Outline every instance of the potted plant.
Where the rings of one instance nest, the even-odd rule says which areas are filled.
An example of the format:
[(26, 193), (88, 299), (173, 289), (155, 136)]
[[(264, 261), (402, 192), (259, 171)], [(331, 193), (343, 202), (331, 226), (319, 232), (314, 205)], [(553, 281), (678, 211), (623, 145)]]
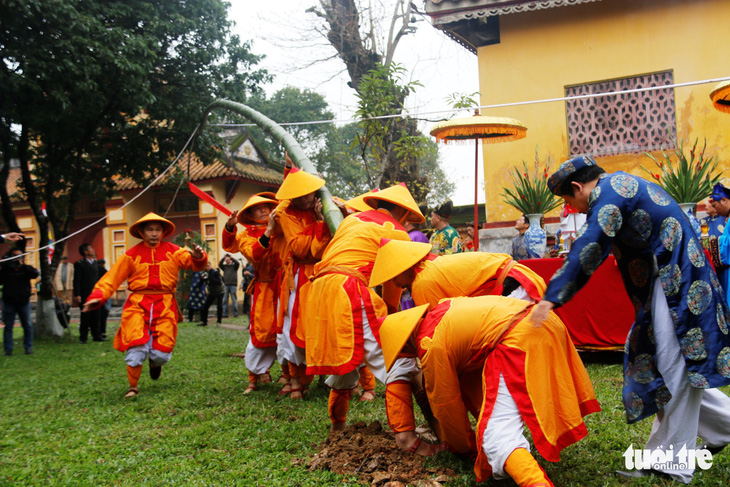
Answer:
[(668, 153), (663, 151), (659, 159), (648, 153), (643, 154), (653, 161), (658, 171), (657, 173), (642, 166), (641, 169), (648, 173), (680, 206), (687, 214), (696, 232), (700, 234), (700, 226), (694, 214), (694, 209), (697, 203), (711, 194), (713, 186), (721, 180), (721, 173), (715, 173), (719, 163), (717, 155), (709, 156), (706, 152), (706, 139), (701, 150), (697, 151), (698, 139), (695, 140), (689, 155), (685, 153), (684, 142), (675, 140), (675, 149)]
[(515, 166), (510, 172), (513, 183), (513, 189), (505, 188), (501, 196), (504, 202), (512, 206), (527, 216), (530, 226), (525, 235), (528, 254), (532, 258), (544, 258), (546, 247), (546, 235), (540, 224), (543, 215), (557, 208), (561, 203), (561, 199), (550, 191), (547, 184), (551, 162), (549, 156), (543, 165), (540, 161), (537, 148), (536, 148), (534, 164), (534, 169), (530, 169), (525, 161), (522, 161), (522, 170)]

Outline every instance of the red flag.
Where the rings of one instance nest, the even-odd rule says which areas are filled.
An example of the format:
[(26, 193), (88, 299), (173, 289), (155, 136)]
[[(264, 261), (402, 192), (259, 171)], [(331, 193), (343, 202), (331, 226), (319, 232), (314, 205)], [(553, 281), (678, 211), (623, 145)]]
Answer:
[(227, 216), (229, 216), (233, 213), (227, 208), (212, 197), (190, 182), (188, 184), (190, 191), (202, 200), (209, 203)]

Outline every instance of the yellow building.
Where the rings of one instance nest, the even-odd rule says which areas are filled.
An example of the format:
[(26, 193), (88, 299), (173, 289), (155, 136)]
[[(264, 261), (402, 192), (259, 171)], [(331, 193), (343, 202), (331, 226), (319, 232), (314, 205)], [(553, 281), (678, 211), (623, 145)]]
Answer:
[[(717, 0), (427, 0), (426, 7), (434, 25), (478, 56), (481, 106), (602, 93), (645, 87), (679, 84), (730, 76), (730, 57), (726, 52), (730, 42), (730, 2)], [(713, 109), (708, 96), (717, 82), (637, 93), (506, 107), (482, 110), (484, 115), (515, 118), (528, 126), (527, 137), (518, 141), (483, 146), (487, 220), (491, 222), (514, 220), (519, 214), (501, 200), (502, 187), (513, 185), (508, 170), (524, 161), (531, 162), (538, 146), (541, 160), (551, 157), (553, 170), (561, 162), (575, 155), (591, 155), (609, 172), (620, 170), (647, 177), (640, 167), (652, 168), (653, 162), (642, 154), (670, 146), (670, 134), (689, 143), (699, 137), (699, 146), (706, 138), (708, 152), (719, 154), (722, 170), (727, 170), (730, 157), (730, 116)]]

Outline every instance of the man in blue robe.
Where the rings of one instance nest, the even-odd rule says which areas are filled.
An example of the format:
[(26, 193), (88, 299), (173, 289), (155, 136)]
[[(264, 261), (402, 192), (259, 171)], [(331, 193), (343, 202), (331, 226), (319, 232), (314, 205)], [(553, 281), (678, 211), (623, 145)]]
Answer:
[[(725, 225), (717, 237), (708, 231), (709, 236), (708, 245), (709, 251), (727, 301), (729, 297), (728, 292), (730, 289), (730, 271), (728, 268), (730, 265), (730, 230)], [(717, 213), (717, 220), (722, 221), (723, 225), (730, 213), (730, 188), (726, 188), (722, 183), (717, 183), (713, 188), (713, 192), (711, 196), (711, 204), (713, 208)]]
[[(576, 157), (562, 164), (548, 181), (549, 189), (580, 211), (587, 214), (587, 219), (564, 262), (549, 283), (543, 299), (534, 309), (532, 320), (537, 326), (544, 321), (549, 311), (569, 301), (613, 250), (628, 294), (635, 306), (635, 322), (630, 331), (625, 345), (623, 398), (628, 422), (632, 423), (656, 414), (652, 431), (645, 449), (677, 452), (695, 449), (698, 434), (703, 437), (710, 451), (717, 451), (730, 442), (730, 398), (715, 388), (730, 384), (730, 337), (728, 333), (728, 308), (718, 280), (691, 225), (676, 202), (659, 186), (625, 172), (607, 173), (590, 157)], [(652, 463), (651, 467), (617, 474), (632, 477), (657, 474), (685, 483), (691, 482), (695, 465)]]

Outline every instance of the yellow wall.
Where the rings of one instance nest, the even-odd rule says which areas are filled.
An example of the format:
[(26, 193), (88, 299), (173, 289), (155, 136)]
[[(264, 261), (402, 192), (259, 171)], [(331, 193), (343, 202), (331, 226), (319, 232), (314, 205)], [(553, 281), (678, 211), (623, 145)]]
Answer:
[[(501, 43), (478, 49), (481, 104), (485, 105), (560, 97), (565, 96), (565, 86), (645, 74), (660, 71), (673, 70), (675, 83), (730, 76), (730, 2), (723, 0), (605, 0), (601, 2), (500, 16)], [(507, 171), (523, 160), (532, 162), (537, 145), (541, 159), (551, 156), (554, 168), (569, 157), (565, 102), (551, 103), (484, 110), (482, 114), (519, 119), (528, 127), (527, 137), (519, 141), (483, 146), (488, 222), (515, 219), (519, 213), (501, 200), (502, 188), (513, 186)], [(719, 154), (722, 169), (726, 171), (730, 157), (730, 116), (714, 109), (708, 97), (715, 83), (675, 89), (677, 134), (680, 139), (706, 138), (708, 151)], [(650, 167), (651, 160), (640, 154), (596, 158), (608, 172), (623, 170), (643, 176), (640, 166)]]

